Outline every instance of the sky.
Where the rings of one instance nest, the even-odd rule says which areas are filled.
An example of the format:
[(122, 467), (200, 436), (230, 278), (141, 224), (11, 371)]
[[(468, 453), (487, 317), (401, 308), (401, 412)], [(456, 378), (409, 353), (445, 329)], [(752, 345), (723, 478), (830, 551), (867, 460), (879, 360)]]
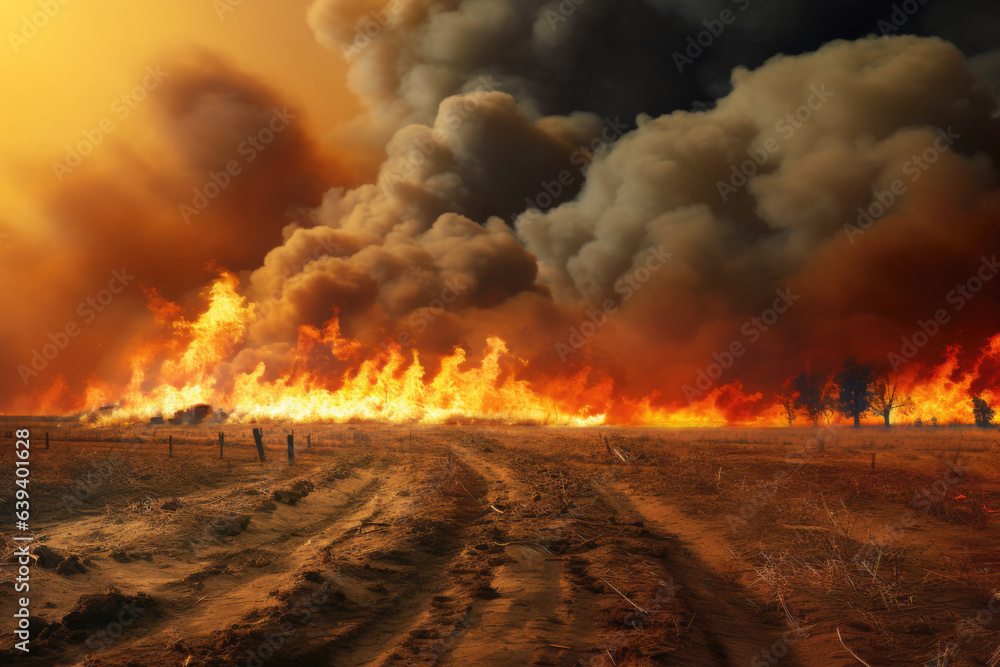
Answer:
[[(163, 66), (174, 58), (203, 51), (214, 53), (278, 91), (281, 97), (308, 111), (308, 123), (317, 136), (322, 136), (361, 109), (355, 95), (345, 87), (346, 62), (319, 45), (306, 22), (307, 0), (294, 0), (279, 3), (248, 0), (235, 6), (203, 0), (141, 3), (119, 0), (55, 3), (59, 9), (31, 39), (12, 39), (9, 33), (28, 34), (23, 21), (43, 11), (38, 0), (11, 0), (0, 5), (0, 23), (6, 36), (0, 57), (0, 85), (12, 95), (0, 111), (0, 162), (4, 176), (0, 181), (0, 209), (9, 211), (13, 205), (28, 206), (18, 176), (26, 162), (63, 157), (65, 145), (80, 140), (82, 131), (95, 128), (100, 120), (112, 115), (111, 105), (141, 81), (147, 66)], [(8, 215), (8, 224), (18, 224), (18, 216)]]

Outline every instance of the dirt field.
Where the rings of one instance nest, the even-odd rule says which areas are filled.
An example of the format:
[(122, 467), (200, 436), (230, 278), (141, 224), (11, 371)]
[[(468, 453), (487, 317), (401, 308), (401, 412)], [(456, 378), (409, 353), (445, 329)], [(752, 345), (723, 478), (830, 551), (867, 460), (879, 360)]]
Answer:
[[(559, 666), (748, 665), (1000, 665), (1000, 434), (972, 428), (828, 429), (556, 429), (516, 426), (407, 427), (295, 425), (296, 464), (287, 465), (285, 425), (264, 425), (267, 463), (258, 463), (249, 425), (93, 429), (73, 422), (5, 425), (31, 429), (31, 654), (14, 650), (16, 546), (13, 530), (14, 440), (2, 438), (0, 489), (5, 517), (0, 618), (0, 664), (111, 665)], [(224, 458), (220, 460), (217, 431), (225, 432)]]

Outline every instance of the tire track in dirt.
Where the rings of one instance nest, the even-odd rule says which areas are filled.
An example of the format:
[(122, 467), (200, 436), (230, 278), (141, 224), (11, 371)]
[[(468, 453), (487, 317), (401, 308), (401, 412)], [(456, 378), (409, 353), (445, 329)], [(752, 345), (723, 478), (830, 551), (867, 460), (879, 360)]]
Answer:
[[(573, 620), (569, 613), (572, 589), (563, 566), (544, 546), (528, 544), (511, 544), (498, 548), (488, 544), (472, 545), (496, 553), (498, 565), (492, 574), (496, 597), (490, 600), (478, 600), (472, 605), (471, 616), (481, 622), (468, 628), (456, 640), (439, 665), (491, 664), (498, 667), (534, 665), (542, 658), (538, 645), (566, 642), (566, 623)], [(533, 493), (505, 469), (487, 462), (464, 447), (454, 446), (453, 450), (460, 459), (487, 480), (487, 489), (484, 502), (489, 505), (490, 519), (497, 524), (510, 524), (503, 518), (504, 509), (516, 504), (532, 503)], [(514, 526), (504, 525), (502, 531), (511, 542), (524, 542), (525, 535), (510, 531)], [(569, 662), (546, 664), (576, 664), (576, 659)]]
[[(450, 505), (431, 520), (420, 517), (426, 510), (419, 501), (406, 508), (401, 524), (393, 527), (388, 538), (350, 566), (342, 569), (344, 584), (348, 576), (361, 582), (377, 574), (374, 590), (381, 589), (388, 599), (366, 601), (356, 582), (347, 595), (359, 605), (353, 627), (345, 631), (341, 626), (337, 639), (325, 642), (325, 648), (311, 652), (316, 664), (350, 667), (366, 665), (431, 665), (427, 658), (447, 635), (447, 628), (455, 629), (468, 612), (469, 600), (467, 592), (479, 578), (476, 573), (464, 572), (462, 566), (467, 534), (484, 513), (482, 498), (484, 480), (469, 468), (446, 456), (444, 465), (454, 473), (426, 502), (432, 504), (439, 501), (437, 494), (448, 490), (452, 496)], [(398, 530), (412, 520), (414, 527), (409, 530)]]
[[(267, 592), (280, 584), (289, 573), (303, 569), (320, 550), (342, 539), (357, 527), (358, 522), (372, 515), (377, 501), (377, 494), (383, 488), (384, 480), (369, 474), (359, 476), (357, 488), (347, 493), (343, 502), (334, 506), (330, 514), (323, 518), (305, 525), (289, 524), (275, 526), (264, 540), (255, 535), (244, 533), (234, 540), (237, 549), (227, 549), (212, 557), (208, 566), (171, 586), (190, 586), (194, 600), (183, 599), (165, 610), (172, 624), (171, 630), (188, 637), (206, 634), (219, 627), (218, 606), (243, 604), (248, 608), (259, 608), (268, 604)], [(251, 563), (263, 557), (267, 564), (259, 567)], [(205, 599), (212, 601), (204, 607), (199, 603)]]
[[(322, 546), (339, 540), (365, 518), (372, 514), (383, 480), (371, 472), (352, 468), (350, 473), (331, 485), (322, 484), (326, 472), (314, 476), (319, 486), (296, 505), (280, 507), (284, 516), (291, 517), (302, 514), (323, 515), (320, 519), (302, 525), (289, 518), (275, 518), (268, 512), (255, 512), (249, 530), (233, 538), (231, 542), (203, 547), (203, 553), (194, 555), (203, 566), (181, 578), (164, 581), (146, 590), (157, 602), (154, 615), (130, 631), (106, 656), (155, 656), (182, 636), (184, 645), (196, 646), (249, 612), (262, 614), (279, 602), (267, 594), (304, 567)], [(72, 658), (77, 651), (70, 649), (64, 657)], [(178, 559), (175, 564), (183, 564), (186, 559)]]
[[(488, 497), (493, 513), (487, 516), (507, 539), (501, 545), (506, 561), (493, 573), (500, 598), (475, 603), (472, 614), (476, 621), (444, 656), (439, 664), (451, 667), (479, 664), (506, 666), (640, 665), (662, 664), (679, 649), (687, 615), (673, 591), (671, 575), (652, 554), (663, 548), (660, 540), (644, 541), (642, 527), (618, 523), (616, 510), (568, 469), (533, 460), (513, 459), (498, 443), (474, 453), (470, 448), (455, 448), (459, 456), (491, 481)], [(708, 664), (697, 648), (682, 664)]]
[[(728, 556), (721, 528), (689, 518), (677, 508), (657, 500), (635, 495), (634, 490), (617, 481), (606, 487), (592, 479), (591, 486), (625, 515), (638, 516), (654, 532), (671, 540), (675, 545), (663, 558), (684, 590), (681, 594), (688, 605), (697, 613), (698, 623), (708, 647), (717, 659), (713, 664), (723, 667), (751, 664), (761, 651), (779, 640), (787, 628), (779, 628), (763, 621), (758, 610), (748, 601), (753, 595), (741, 586), (726, 579), (721, 573), (728, 565)], [(794, 648), (782, 660), (782, 667), (795, 667), (806, 664), (796, 657)]]

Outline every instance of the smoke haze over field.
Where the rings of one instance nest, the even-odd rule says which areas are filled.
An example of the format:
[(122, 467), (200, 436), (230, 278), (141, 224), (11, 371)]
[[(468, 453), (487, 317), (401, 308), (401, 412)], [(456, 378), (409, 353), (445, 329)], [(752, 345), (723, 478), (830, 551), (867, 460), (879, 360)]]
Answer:
[[(240, 292), (258, 309), (210, 374), (222, 387), (264, 362), (268, 381), (307, 367), (333, 378), (394, 340), (433, 373), (443, 356), (460, 346), (477, 362), (492, 335), (505, 340), (522, 376), (547, 392), (582, 370), (591, 388), (610, 378), (615, 396), (661, 406), (686, 405), (685, 387), (738, 341), (745, 349), (708, 391), (737, 381), (749, 398), (730, 387), (718, 400), (726, 415), (737, 421), (766, 406), (782, 381), (806, 367), (832, 371), (848, 353), (882, 361), (940, 308), (951, 318), (921, 351), (915, 365), (935, 365), (947, 346), (961, 344), (966, 370), (998, 327), (995, 281), (961, 299), (951, 296), (1000, 251), (1000, 104), (990, 80), (997, 46), (956, 9), (920, 8), (898, 31), (944, 36), (876, 36), (893, 9), (854, 2), (828, 3), (819, 11), (794, 3), (587, 2), (542, 4), (508, 0), (369, 3), (319, 0), (307, 18), (319, 42), (350, 62), (348, 84), (366, 108), (323, 145), (295, 119), (250, 159), (237, 147), (269, 125), (277, 109), (302, 114), (252, 78), (205, 53), (166, 65), (170, 75), (142, 111), (156, 130), (107, 139), (110, 146), (57, 187), (41, 173), (31, 177), (54, 222), (33, 241), (46, 266), (25, 263), (25, 253), (0, 246), (6, 262), (40, 290), (40, 303), (7, 295), (8, 307), (28, 328), (4, 339), (8, 368), (22, 367), (75, 312), (76, 304), (101, 290), (111, 271), (124, 265), (137, 278), (44, 371), (5, 385), (8, 411), (85, 408), (84, 386), (97, 380), (111, 400), (131, 375), (132, 350), (175, 333), (166, 321), (177, 301), (191, 319), (204, 305), (197, 295), (221, 267), (241, 278)], [(302, 358), (301, 327), (321, 327), (336, 314), (342, 335), (361, 343), (332, 355), (320, 345)], [(725, 10), (735, 18), (679, 73), (674, 55)], [(234, 160), (241, 169), (188, 224), (178, 211)], [(166, 344), (146, 356), (145, 388), (158, 383), (157, 365), (178, 351)], [(997, 369), (983, 366), (979, 382), (992, 387)], [(998, 9), (983, 5), (982, 22)]]

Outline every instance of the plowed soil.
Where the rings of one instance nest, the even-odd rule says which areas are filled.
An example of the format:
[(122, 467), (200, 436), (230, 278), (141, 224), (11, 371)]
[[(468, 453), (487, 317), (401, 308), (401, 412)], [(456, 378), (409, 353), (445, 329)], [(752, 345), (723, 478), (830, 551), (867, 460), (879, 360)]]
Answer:
[[(150, 428), (113, 434), (79, 425), (37, 425), (31, 431), (58, 430), (48, 451), (33, 445), (32, 643), (28, 656), (14, 649), (12, 616), (17, 598), (8, 582), (0, 594), (0, 663), (52, 665), (284, 665), (469, 667), (708, 665), (997, 665), (1000, 661), (1000, 553), (998, 451), (991, 434), (934, 430), (840, 432), (805, 459), (789, 461), (788, 452), (814, 435), (813, 429), (662, 431), (489, 426), (400, 427), (295, 425), (296, 464), (285, 459), (285, 427), (266, 429), (267, 463), (258, 463), (248, 428), (234, 426)], [(913, 496), (935, 484), (956, 460), (963, 473), (923, 510)], [(12, 448), (4, 440), (4, 501), (12, 499)], [(4, 580), (13, 579), (11, 531), (5, 533)], [(225, 452), (219, 460), (215, 430), (225, 432)], [(911, 513), (889, 541), (878, 538)], [(166, 436), (173, 435), (173, 457), (167, 456)]]

